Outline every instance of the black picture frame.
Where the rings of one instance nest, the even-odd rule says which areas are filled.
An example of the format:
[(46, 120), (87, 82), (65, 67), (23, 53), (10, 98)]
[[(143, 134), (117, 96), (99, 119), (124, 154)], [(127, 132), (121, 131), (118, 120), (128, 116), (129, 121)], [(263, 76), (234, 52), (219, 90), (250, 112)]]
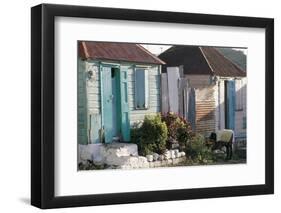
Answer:
[[(231, 16), (200, 14), (142, 10), (119, 9), (96, 7), (74, 6), (46, 4), (42, 4), (31, 8), (31, 124), (31, 204), (37, 207), (45, 209), (50, 208), (70, 207), (113, 204), (166, 201), (175, 200), (237, 196), (268, 194), (274, 193), (274, 20), (269, 18), (264, 18)], [(69, 17), (92, 18), (154, 22), (210, 25), (260, 28), (264, 28), (266, 36), (265, 61), (265, 84), (266, 94), (265, 101), (266, 105), (265, 110), (266, 120), (265, 137), (265, 184), (257, 185), (235, 186), (230, 186), (210, 188), (186, 189), (121, 193), (69, 196), (54, 197), (55, 182), (54, 159), (55, 139), (54, 135), (55, 131), (55, 116), (54, 53), (55, 48), (54, 43), (54, 21), (57, 16)]]

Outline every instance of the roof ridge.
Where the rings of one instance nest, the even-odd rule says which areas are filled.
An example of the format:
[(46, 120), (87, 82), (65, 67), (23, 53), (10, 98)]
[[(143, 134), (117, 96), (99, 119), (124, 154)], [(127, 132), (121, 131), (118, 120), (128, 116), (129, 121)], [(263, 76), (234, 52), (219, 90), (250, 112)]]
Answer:
[(136, 46), (144, 51), (156, 60), (160, 62), (162, 63), (160, 64), (166, 64), (166, 63), (156, 56), (149, 51), (145, 48), (139, 44), (135, 44)]
[(199, 46), (199, 49), (201, 53), (206, 61), (209, 67), (213, 74), (215, 74), (215, 72), (211, 65), (209, 61), (204, 53), (204, 52), (201, 46)]

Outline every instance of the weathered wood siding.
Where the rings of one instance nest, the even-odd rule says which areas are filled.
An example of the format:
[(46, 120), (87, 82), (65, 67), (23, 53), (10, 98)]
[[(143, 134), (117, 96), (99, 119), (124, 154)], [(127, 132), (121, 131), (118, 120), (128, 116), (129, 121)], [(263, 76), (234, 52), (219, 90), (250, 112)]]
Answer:
[[(99, 132), (101, 128), (102, 117), (101, 114), (101, 95), (99, 70), (100, 68), (98, 61), (85, 61), (79, 60), (78, 65), (78, 140), (79, 144), (96, 143), (100, 142), (99, 136)], [(148, 109), (144, 110), (136, 110), (135, 107), (135, 64), (124, 64), (120, 64), (120, 69), (124, 69), (127, 70), (128, 80), (128, 98), (130, 113), (130, 125), (139, 120), (143, 120), (146, 114), (155, 114), (160, 112), (161, 103), (161, 97), (160, 99), (161, 91), (161, 79), (160, 66), (156, 65), (151, 66), (147, 66), (149, 75), (149, 102)], [(87, 76), (87, 72), (91, 70), (93, 73), (93, 77), (89, 80)]]
[(77, 126), (77, 130), (78, 136), (77, 134), (78, 143), (81, 144), (86, 144), (88, 143), (87, 132), (87, 105), (86, 86), (86, 78), (84, 70), (86, 65), (85, 62), (79, 59), (78, 62), (78, 73), (77, 77), (78, 83), (77, 87), (78, 97), (77, 103), (78, 101), (77, 108), (77, 122), (78, 122)]
[(85, 72), (87, 77), (87, 71), (92, 71), (93, 73), (92, 79), (89, 80), (86, 76), (86, 84), (87, 102), (87, 106), (88, 112), (87, 110), (88, 134), (88, 142), (91, 143), (96, 143), (100, 142), (99, 133), (100, 128), (101, 130), (101, 111), (100, 107), (101, 107), (100, 86), (99, 65), (97, 62), (87, 61), (86, 63)]
[[(128, 96), (130, 111), (130, 121), (131, 125), (137, 121), (139, 120), (143, 120), (146, 114), (155, 114), (159, 112), (160, 112), (161, 102), (161, 97), (160, 99), (161, 91), (161, 75), (159, 66), (157, 65), (152, 66), (148, 68), (149, 78), (149, 100), (148, 109), (142, 110), (144, 109), (140, 110), (135, 109), (135, 81), (134, 70), (134, 66), (130, 65), (127, 66), (128, 70)], [(126, 65), (121, 65), (124, 66)]]

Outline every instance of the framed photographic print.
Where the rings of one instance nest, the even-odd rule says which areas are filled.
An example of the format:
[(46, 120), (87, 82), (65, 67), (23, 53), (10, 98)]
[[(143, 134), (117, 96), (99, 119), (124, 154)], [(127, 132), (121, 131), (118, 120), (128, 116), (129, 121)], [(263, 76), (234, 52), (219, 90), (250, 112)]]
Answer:
[(51, 208), (98, 205), (208, 198), (249, 195), (270, 194), (274, 191), (274, 19), (262, 18), (138, 10), (43, 4), (31, 8), (32, 65), (31, 70), (32, 107), (31, 204), (40, 208)]

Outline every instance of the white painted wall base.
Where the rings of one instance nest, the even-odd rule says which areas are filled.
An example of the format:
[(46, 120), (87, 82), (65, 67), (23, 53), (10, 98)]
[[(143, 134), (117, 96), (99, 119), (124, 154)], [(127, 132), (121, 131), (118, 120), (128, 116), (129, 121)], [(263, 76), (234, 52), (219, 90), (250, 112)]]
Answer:
[(128, 143), (116, 143), (108, 144), (96, 143), (98, 144), (93, 144), (83, 145), (79, 144), (78, 147), (78, 164), (80, 163), (84, 163), (88, 161), (92, 161), (96, 164), (102, 164), (107, 162), (108, 161), (113, 162), (114, 160), (119, 161), (121, 157), (138, 156), (138, 149), (136, 144)]
[(111, 144), (98, 144), (78, 145), (78, 164), (86, 164), (90, 161), (97, 165), (106, 165), (110, 168), (128, 169), (143, 168), (151, 168), (165, 166), (176, 165), (186, 160), (185, 152), (180, 152), (177, 150), (167, 150), (164, 155), (159, 155), (155, 153), (152, 155), (147, 155), (146, 157), (138, 155), (138, 148), (136, 144), (128, 143), (113, 143)]

